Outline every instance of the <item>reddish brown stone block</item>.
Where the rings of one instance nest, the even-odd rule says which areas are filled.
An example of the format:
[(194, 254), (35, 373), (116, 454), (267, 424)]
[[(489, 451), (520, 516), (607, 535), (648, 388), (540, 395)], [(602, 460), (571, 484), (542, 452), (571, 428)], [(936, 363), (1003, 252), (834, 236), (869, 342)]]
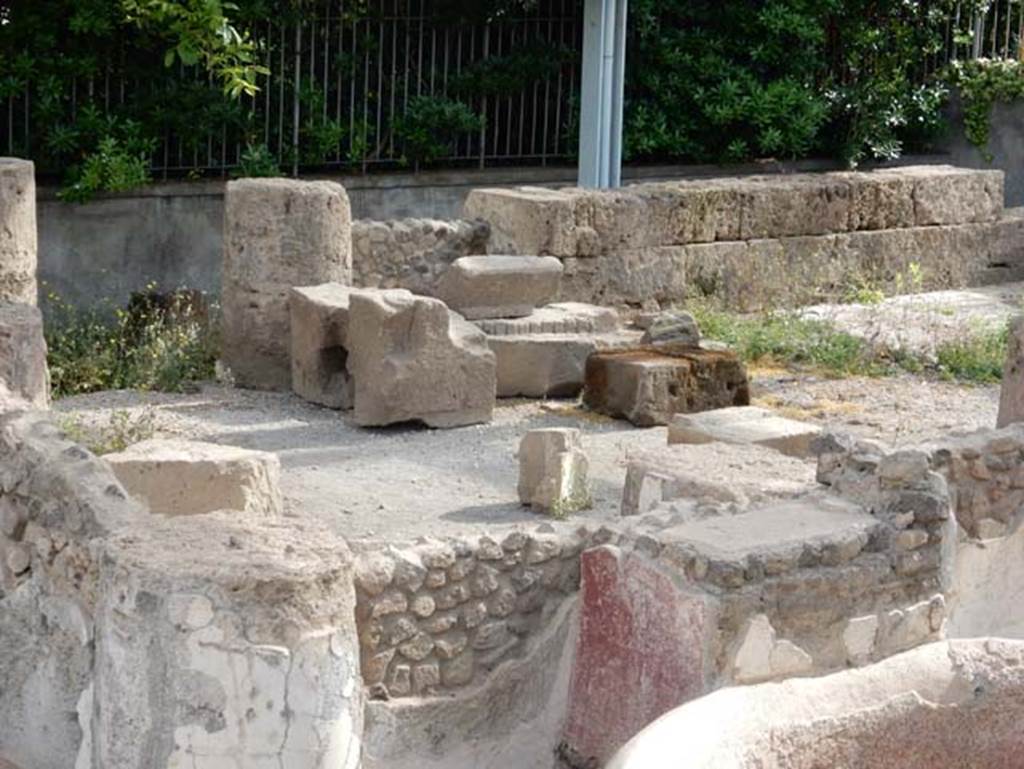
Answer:
[(650, 349), (600, 352), (591, 355), (587, 360), (585, 376), (584, 404), (593, 410), (617, 418), (624, 418), (639, 426), (667, 424), (675, 413), (690, 413), (735, 406), (750, 405), (748, 378), (744, 366), (733, 352), (693, 348), (670, 355)]

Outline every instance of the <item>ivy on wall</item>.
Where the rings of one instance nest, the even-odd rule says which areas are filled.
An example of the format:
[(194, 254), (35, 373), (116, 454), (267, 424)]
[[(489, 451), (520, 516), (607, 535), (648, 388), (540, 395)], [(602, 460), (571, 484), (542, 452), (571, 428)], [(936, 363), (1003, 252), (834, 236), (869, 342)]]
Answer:
[(997, 102), (1011, 102), (1024, 98), (1024, 66), (1020, 61), (980, 59), (953, 63), (948, 70), (946, 78), (950, 84), (958, 90), (962, 101), (964, 126), (966, 138), (981, 150), (988, 161), (993, 160), (988, 148), (990, 138), (992, 109)]

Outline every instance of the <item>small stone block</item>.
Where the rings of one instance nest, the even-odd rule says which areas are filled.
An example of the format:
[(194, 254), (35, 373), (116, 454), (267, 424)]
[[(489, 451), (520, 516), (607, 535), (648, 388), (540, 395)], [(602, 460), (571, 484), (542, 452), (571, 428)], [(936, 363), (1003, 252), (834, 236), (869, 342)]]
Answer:
[(519, 450), (520, 471), (518, 489), (520, 501), (538, 510), (561, 516), (589, 507), (590, 497), (587, 483), (588, 461), (582, 450), (579, 430), (569, 428), (547, 428), (530, 431), (522, 439)]

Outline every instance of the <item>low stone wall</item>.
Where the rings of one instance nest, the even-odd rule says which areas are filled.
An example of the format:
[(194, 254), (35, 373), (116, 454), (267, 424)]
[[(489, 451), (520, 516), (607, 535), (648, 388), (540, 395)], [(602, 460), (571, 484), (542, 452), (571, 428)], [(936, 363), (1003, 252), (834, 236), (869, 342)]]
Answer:
[(912, 264), (926, 290), (1024, 278), (1024, 212), (1002, 210), (1002, 174), (998, 171), (973, 171), (945, 166), (920, 166), (862, 172), (719, 178), (633, 185), (619, 190), (478, 189), (468, 197), (464, 213), (491, 224), (490, 252), (555, 255), (565, 262), (562, 299), (614, 305), (646, 306), (679, 303), (694, 295), (712, 295), (734, 309), (749, 311), (833, 300), (865, 282), (892, 291), (905, 290)]
[(545, 626), (552, 613), (579, 587), (579, 555), (586, 541), (576, 534), (510, 532), (500, 542), (490, 537), (436, 541), (408, 548), (391, 547), (359, 553), (356, 560), (357, 610), (364, 682), (370, 689), (371, 697), (394, 698), (415, 695), (434, 695), (478, 683), (501, 662), (523, 654), (527, 639)]
[(421, 219), (384, 220), (354, 220), (352, 230), (353, 254), (353, 284), (360, 287), (405, 288), (420, 294), (433, 295), (437, 281), (451, 263), (462, 256), (486, 253), (490, 227), (481, 221)]

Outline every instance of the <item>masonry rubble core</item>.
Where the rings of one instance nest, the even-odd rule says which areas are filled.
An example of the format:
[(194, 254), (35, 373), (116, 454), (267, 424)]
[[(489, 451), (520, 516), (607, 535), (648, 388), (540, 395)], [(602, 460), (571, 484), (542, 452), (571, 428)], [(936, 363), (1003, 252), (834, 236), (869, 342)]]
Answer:
[[(616, 519), (590, 515), (593, 445), (586, 425), (529, 430), (495, 447), (520, 474), (512, 496), (525, 523), (409, 540), (344, 536), (282, 500), (278, 456), (251, 448), (156, 437), (101, 459), (62, 435), (50, 414), (42, 319), (36, 308), (31, 164), (0, 161), (0, 637), (0, 763), (27, 769), (149, 769), (287, 766), (296, 769), (657, 769), (692, 754), (694, 766), (741, 767), (770, 762), (891, 765), (1001, 766), (1024, 745), (1014, 725), (1024, 685), (1018, 593), (1024, 570), (1022, 324), (1013, 326), (997, 426), (898, 448), (817, 428), (751, 405), (747, 373), (734, 353), (703, 342), (692, 316), (666, 305), (694, 284), (729, 298), (754, 274), (753, 299), (832, 290), (849, 271), (871, 263), (887, 276), (919, 259), (941, 285), (1020, 271), (1022, 216), (1002, 211), (1002, 175), (942, 167), (640, 185), (622, 190), (480, 190), (469, 197), (466, 214), (485, 221), (351, 224), (344, 189), (324, 182), (245, 180), (229, 184), (225, 222), (225, 357), (238, 385), (283, 390), (337, 411), (359, 440), (344, 450), (374, 452), (375, 428), (403, 422), (486, 433), (499, 397), (577, 396), (594, 413), (667, 428), (623, 461)], [(452, 498), (451, 515), (480, 514), (478, 500)], [(800, 272), (825, 251), (838, 259), (814, 274)]]

